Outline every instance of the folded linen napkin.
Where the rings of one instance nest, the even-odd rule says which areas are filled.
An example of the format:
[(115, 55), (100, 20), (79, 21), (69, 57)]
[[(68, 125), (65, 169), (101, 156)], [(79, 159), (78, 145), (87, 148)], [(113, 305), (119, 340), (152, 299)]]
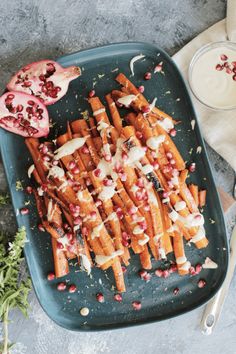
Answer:
[[(203, 135), (208, 144), (224, 158), (233, 168), (236, 172), (236, 110), (222, 112), (213, 110), (203, 105), (191, 94), (193, 102), (200, 124)], [(224, 41), (229, 39), (236, 41), (236, 0), (228, 0), (227, 19), (219, 22), (215, 24), (199, 35), (190, 42), (172, 57), (174, 59), (188, 86), (188, 70), (191, 59), (197, 50), (203, 46), (211, 42)]]

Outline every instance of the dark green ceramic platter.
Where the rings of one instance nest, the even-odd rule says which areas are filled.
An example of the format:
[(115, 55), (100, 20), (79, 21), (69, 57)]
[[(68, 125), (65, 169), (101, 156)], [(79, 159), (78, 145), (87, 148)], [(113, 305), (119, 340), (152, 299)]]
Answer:
[[(130, 43), (113, 44), (76, 53), (61, 58), (57, 61), (64, 66), (79, 65), (83, 72), (82, 76), (71, 83), (67, 95), (55, 105), (49, 107), (50, 116), (55, 124), (51, 133), (51, 137), (64, 132), (67, 120), (72, 121), (81, 116), (80, 112), (90, 109), (85, 97), (94, 85), (97, 95), (102, 98), (112, 89), (119, 87), (114, 80), (119, 71), (130, 77), (129, 63), (131, 58), (141, 53), (147, 57), (135, 64), (135, 75), (131, 80), (137, 85), (145, 84), (145, 95), (151, 101), (157, 96), (157, 105), (182, 123), (177, 126), (178, 133), (174, 141), (187, 162), (197, 162), (197, 171), (191, 175), (191, 180), (207, 190), (207, 205), (204, 210), (205, 224), (209, 245), (205, 250), (198, 250), (193, 246), (185, 246), (187, 256), (192, 264), (202, 263), (207, 255), (219, 265), (217, 270), (203, 270), (199, 276), (189, 276), (181, 277), (174, 273), (167, 279), (157, 278), (154, 274), (150, 282), (146, 283), (140, 279), (137, 273), (140, 268), (138, 257), (132, 255), (132, 260), (125, 277), (127, 291), (123, 296), (123, 303), (117, 303), (112, 299), (115, 292), (113, 275), (111, 271), (104, 272), (94, 268), (90, 278), (75, 263), (71, 264), (71, 274), (60, 280), (76, 284), (78, 291), (73, 294), (56, 291), (57, 281), (47, 282), (47, 273), (53, 270), (53, 262), (49, 235), (38, 231), (36, 226), (38, 221), (33, 200), (22, 191), (16, 191), (16, 181), (20, 179), (25, 187), (29, 184), (27, 173), (31, 160), (22, 138), (2, 130), (0, 132), (0, 142), (3, 161), (15, 211), (18, 225), (26, 227), (28, 241), (25, 246), (25, 254), (35, 291), (43, 309), (57, 324), (71, 330), (93, 330), (112, 329), (166, 319), (185, 313), (203, 304), (213, 296), (221, 285), (225, 277), (228, 261), (228, 248), (224, 220), (219, 200), (199, 128), (197, 122), (193, 132), (190, 122), (196, 118), (188, 92), (181, 76), (170, 57), (159, 48), (151, 44), (130, 42)], [(144, 82), (143, 76), (146, 71), (152, 71), (154, 66), (162, 60), (164, 74), (155, 74), (151, 80)], [(22, 216), (17, 211), (30, 199), (30, 215)], [(141, 301), (143, 308), (139, 311), (133, 311), (131, 303), (135, 300)], [(95, 296), (98, 291), (105, 295), (105, 303), (98, 303)], [(83, 307), (88, 307), (91, 313), (86, 317), (82, 317), (79, 310)], [(200, 290), (196, 284), (200, 278), (206, 279), (207, 285)], [(177, 287), (181, 290), (175, 296), (172, 290)], [(163, 265), (153, 261), (153, 269)], [(202, 146), (202, 152), (198, 155), (196, 151), (198, 146)]]

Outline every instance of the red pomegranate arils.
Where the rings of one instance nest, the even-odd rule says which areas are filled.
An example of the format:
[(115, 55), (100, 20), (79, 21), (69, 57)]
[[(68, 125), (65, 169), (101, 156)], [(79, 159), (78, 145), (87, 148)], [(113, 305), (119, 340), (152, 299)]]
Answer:
[(28, 194), (32, 194), (33, 190), (34, 189), (30, 186), (28, 186), (26, 187), (26, 191)]
[(195, 270), (195, 267), (191, 266), (189, 269), (190, 276), (191, 275), (193, 276), (197, 274)]
[(82, 227), (82, 234), (83, 236), (87, 236), (88, 235), (88, 231), (87, 227), (83, 226), (85, 227)]
[(92, 220), (96, 220), (97, 216), (97, 215), (96, 211), (92, 211), (91, 213), (90, 211), (90, 219)]
[(206, 284), (206, 281), (204, 279), (200, 279), (198, 282), (198, 287), (200, 288), (204, 288)]
[(98, 199), (95, 203), (96, 207), (98, 207), (102, 205), (102, 201)]
[(163, 71), (162, 70), (162, 65), (164, 64), (162, 62), (157, 65), (156, 66), (154, 69), (154, 73), (159, 72)]
[(138, 87), (139, 92), (142, 93), (143, 93), (145, 89), (143, 85), (142, 85)]
[(236, 80), (236, 75), (232, 75), (234, 76), (232, 77), (235, 82)]
[(57, 241), (57, 248), (60, 249), (64, 249), (64, 245), (62, 243)]
[(146, 80), (150, 80), (152, 76), (153, 75), (149, 72), (146, 72), (144, 76), (145, 81)]
[(75, 167), (70, 171), (74, 174), (79, 174), (80, 173), (80, 169), (76, 166), (77, 167)]
[(175, 288), (173, 291), (173, 294), (176, 295), (179, 293), (179, 288)]
[(233, 72), (230, 68), (226, 68), (226, 72), (227, 74), (231, 74)]
[(126, 267), (122, 265), (121, 268), (123, 273), (125, 274), (127, 272), (127, 268)]
[(130, 246), (129, 245), (129, 242), (123, 239), (122, 238), (122, 242), (121, 240), (123, 246), (126, 247)]
[(111, 179), (107, 179), (107, 178), (103, 180), (103, 185), (106, 186), (112, 186), (113, 182)]
[(97, 168), (97, 169), (94, 170), (94, 173), (95, 177), (100, 177), (102, 171), (101, 170)]
[(76, 285), (72, 284), (73, 285), (70, 285), (68, 290), (70, 294), (71, 293), (75, 293), (77, 289)]
[(88, 95), (89, 97), (90, 98), (91, 98), (95, 96), (95, 90), (91, 90)]
[(201, 264), (197, 264), (195, 267), (196, 274), (199, 274), (200, 273), (202, 269), (202, 265)]
[(60, 291), (64, 291), (66, 288), (66, 284), (63, 282), (59, 283), (57, 286), (57, 290)]
[(222, 61), (226, 61), (228, 58), (228, 56), (224, 54), (221, 54), (220, 58)]
[(47, 277), (48, 281), (51, 281), (55, 279), (55, 274), (51, 272), (52, 273), (48, 273)]
[(155, 275), (158, 277), (162, 277), (163, 275), (163, 271), (161, 269), (157, 269), (155, 272)]
[(122, 151), (122, 160), (125, 161), (128, 159), (128, 154), (124, 151)]
[(133, 309), (137, 311), (141, 310), (141, 308), (142, 306), (140, 301), (133, 301), (132, 304)]
[(168, 159), (172, 159), (173, 158), (173, 154), (171, 152), (167, 152), (166, 155)]
[(21, 215), (27, 215), (29, 213), (29, 209), (25, 207), (21, 208), (20, 211)]
[(177, 133), (176, 128), (175, 130), (174, 128), (170, 130), (170, 135), (173, 137), (175, 137)]
[(45, 229), (43, 225), (42, 224), (38, 224), (38, 230), (42, 232), (45, 232)]
[(195, 164), (194, 162), (190, 164), (189, 167), (189, 171), (193, 173), (194, 171), (195, 173), (196, 167), (196, 162)]
[(142, 139), (143, 135), (140, 131), (136, 131), (136, 136), (138, 139)]
[(145, 270), (140, 270), (142, 271), (138, 271), (140, 272), (138, 273), (141, 279), (145, 279), (143, 278), (149, 273)]
[(76, 164), (76, 162), (72, 160), (72, 161), (69, 162), (68, 167), (70, 169), (71, 169), (75, 168)]
[(66, 233), (65, 235), (69, 242), (71, 242), (73, 239), (73, 234), (70, 232)]
[(222, 66), (224, 65), (217, 64), (215, 68), (217, 71), (222, 71), (224, 67)]
[(169, 269), (169, 272), (172, 273), (176, 272), (177, 270), (177, 264), (173, 263), (173, 265), (172, 263)]
[(137, 213), (138, 209), (137, 207), (133, 205), (128, 211), (129, 216), (130, 215), (134, 215), (133, 214)]
[(81, 225), (82, 224), (82, 220), (79, 216), (75, 218), (74, 219), (74, 224), (77, 225)]
[(97, 293), (96, 296), (97, 301), (101, 303), (104, 303), (105, 299), (104, 300), (104, 295), (101, 293)]
[(124, 231), (122, 233), (122, 238), (127, 241), (128, 239), (129, 241), (130, 237), (128, 233)]
[(170, 274), (169, 270), (163, 270), (162, 275), (163, 278), (166, 278), (170, 276)]
[(114, 300), (118, 302), (122, 302), (123, 299), (121, 294), (115, 294), (114, 296)]

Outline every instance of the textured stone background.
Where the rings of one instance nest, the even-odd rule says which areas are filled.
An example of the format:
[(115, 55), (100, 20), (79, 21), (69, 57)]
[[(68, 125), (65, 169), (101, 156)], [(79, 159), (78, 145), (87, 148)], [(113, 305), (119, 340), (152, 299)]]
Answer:
[[(131, 40), (153, 42), (164, 48), (169, 54), (173, 54), (186, 43), (203, 30), (225, 16), (225, 0), (219, 0), (102, 0), (90, 0), (86, 1), (78, 0), (57, 1), (43, 0), (20, 1), (14, 0), (9, 1), (4, 0), (0, 1), (0, 88), (3, 89), (11, 74), (24, 64), (42, 58), (54, 58), (80, 49), (112, 42)], [(94, 354), (107, 353), (144, 354), (148, 353), (173, 354), (198, 354), (202, 353), (213, 354), (236, 354), (236, 312), (235, 301), (236, 281), (234, 280), (219, 324), (211, 337), (204, 337), (200, 332), (198, 327), (203, 308), (194, 311), (180, 317), (163, 322), (129, 329), (98, 333), (73, 333), (58, 327), (44, 314), (35, 297), (33, 292), (30, 297), (31, 307), (29, 319), (25, 319), (16, 310), (12, 315), (13, 322), (10, 326), (10, 339), (18, 343), (12, 353), (43, 354)], [(213, 151), (208, 147), (208, 151), (217, 184), (223, 186), (226, 191), (232, 192), (234, 174), (230, 167)], [(10, 206), (0, 209), (0, 228), (13, 233), (16, 229), (15, 220)], [(0, 191), (7, 191), (2, 165), (0, 163)], [(234, 215), (236, 210), (232, 210), (226, 217), (229, 232), (235, 220)]]

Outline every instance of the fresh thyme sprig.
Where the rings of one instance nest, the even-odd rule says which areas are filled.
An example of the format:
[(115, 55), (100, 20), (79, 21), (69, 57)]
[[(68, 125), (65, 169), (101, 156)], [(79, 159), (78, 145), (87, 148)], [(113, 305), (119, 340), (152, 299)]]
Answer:
[(20, 266), (23, 259), (22, 252), (25, 243), (26, 233), (24, 226), (22, 228), (18, 230), (13, 241), (8, 243), (8, 249), (6, 246), (6, 240), (4, 235), (0, 233), (0, 319), (3, 323), (3, 342), (0, 351), (3, 354), (7, 354), (9, 350), (8, 329), (8, 319), (9, 311), (14, 308), (19, 308), (26, 317), (27, 315), (27, 310), (29, 306), (28, 301), (28, 295), (31, 288), (31, 283), (29, 278), (25, 279), (19, 279)]

